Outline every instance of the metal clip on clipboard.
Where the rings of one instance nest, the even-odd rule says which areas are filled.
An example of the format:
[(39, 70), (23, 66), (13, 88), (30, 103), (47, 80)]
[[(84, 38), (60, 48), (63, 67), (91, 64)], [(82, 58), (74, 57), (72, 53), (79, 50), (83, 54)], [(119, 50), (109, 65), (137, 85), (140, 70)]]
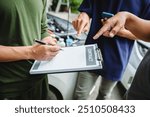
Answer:
[(101, 51), (97, 46), (96, 50), (97, 56), (97, 60), (99, 61), (100, 65), (103, 65), (103, 58), (101, 52)]

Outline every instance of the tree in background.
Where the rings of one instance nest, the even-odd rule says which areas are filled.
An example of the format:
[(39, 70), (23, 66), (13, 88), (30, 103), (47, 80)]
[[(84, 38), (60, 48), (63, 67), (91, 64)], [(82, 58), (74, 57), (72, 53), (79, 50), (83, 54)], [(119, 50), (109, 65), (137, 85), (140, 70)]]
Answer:
[(78, 8), (83, 0), (70, 0), (71, 11), (74, 13), (78, 13)]

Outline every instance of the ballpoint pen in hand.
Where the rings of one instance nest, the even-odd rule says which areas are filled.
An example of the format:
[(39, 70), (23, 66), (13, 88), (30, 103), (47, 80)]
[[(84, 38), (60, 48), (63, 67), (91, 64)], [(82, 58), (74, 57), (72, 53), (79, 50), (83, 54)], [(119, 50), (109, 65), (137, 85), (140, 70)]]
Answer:
[[(50, 45), (52, 44), (48, 44), (39, 40), (35, 39), (35, 42), (40, 44), (43, 45)], [(60, 50), (63, 50), (61, 47)]]

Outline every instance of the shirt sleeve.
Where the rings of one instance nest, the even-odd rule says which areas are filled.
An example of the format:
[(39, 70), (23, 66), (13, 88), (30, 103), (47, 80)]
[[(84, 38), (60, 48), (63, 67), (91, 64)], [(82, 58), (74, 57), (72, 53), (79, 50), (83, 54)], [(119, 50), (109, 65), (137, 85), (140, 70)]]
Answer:
[(47, 30), (48, 30), (47, 23), (46, 9), (46, 4), (47, 4), (46, 0), (43, 0), (43, 11), (41, 23), (41, 39), (42, 39), (46, 37), (50, 35), (49, 34)]
[(92, 1), (94, 0), (83, 0), (83, 1), (80, 6), (78, 10), (81, 12), (86, 12), (91, 18), (92, 14), (92, 8), (93, 2)]
[(145, 0), (144, 4), (141, 18), (145, 19), (150, 20), (150, 0)]

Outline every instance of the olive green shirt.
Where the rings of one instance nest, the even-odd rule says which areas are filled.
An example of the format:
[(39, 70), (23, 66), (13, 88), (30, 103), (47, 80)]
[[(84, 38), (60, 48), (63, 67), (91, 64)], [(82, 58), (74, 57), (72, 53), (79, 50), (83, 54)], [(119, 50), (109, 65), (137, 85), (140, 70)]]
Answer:
[[(46, 15), (45, 11), (46, 9), (46, 0), (0, 0), (0, 45), (9, 46), (26, 46), (34, 44), (34, 39), (41, 39), (47, 36), (48, 36), (47, 30)], [(30, 76), (29, 71), (32, 65), (33, 61), (27, 60), (21, 60), (23, 61), (9, 62), (0, 62), (0, 97), (10, 97), (15, 95), (17, 96), (28, 91), (33, 88), (38, 87), (36, 85), (42, 82), (43, 82), (45, 75), (31, 75)], [(46, 81), (44, 85), (48, 85)]]

